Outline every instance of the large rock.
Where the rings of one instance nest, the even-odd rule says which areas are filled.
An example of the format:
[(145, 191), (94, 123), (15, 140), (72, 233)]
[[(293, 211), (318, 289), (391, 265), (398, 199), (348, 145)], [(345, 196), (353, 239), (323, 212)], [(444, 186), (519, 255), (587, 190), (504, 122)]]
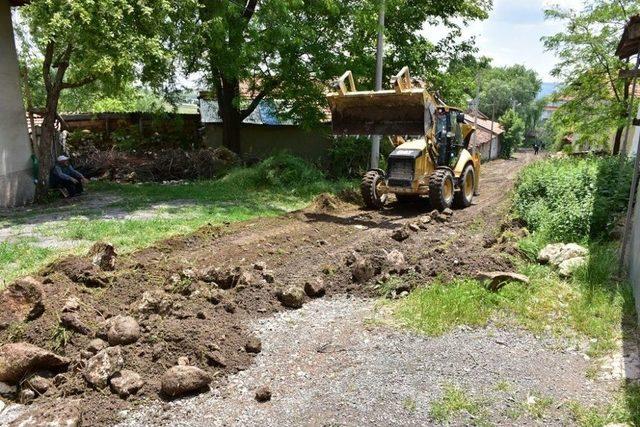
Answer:
[(115, 270), (115, 263), (117, 254), (114, 247), (111, 243), (103, 242), (98, 242), (93, 245), (88, 254), (92, 259), (92, 264), (104, 271), (111, 271)]
[(549, 244), (538, 253), (538, 260), (540, 263), (547, 264), (557, 267), (565, 261), (575, 258), (584, 257), (588, 256), (588, 249), (574, 243), (566, 244), (559, 243), (555, 244)]
[(396, 249), (386, 253), (385, 260), (385, 266), (387, 270), (391, 273), (402, 273), (406, 268), (406, 263), (404, 255)]
[(150, 291), (146, 291), (142, 294), (142, 298), (135, 308), (139, 313), (148, 314), (166, 314), (170, 312), (173, 306), (173, 300), (171, 296), (162, 290), (152, 290)]
[(366, 282), (371, 279), (375, 276), (376, 270), (375, 266), (371, 258), (367, 257), (357, 256), (355, 260), (351, 266), (351, 271), (353, 280), (357, 282), (362, 283)]
[(325, 295), (326, 289), (324, 281), (320, 278), (316, 278), (306, 281), (304, 287), (305, 292), (309, 297), (314, 298), (319, 298)]
[(562, 277), (569, 277), (573, 275), (573, 273), (581, 267), (587, 264), (589, 258), (585, 257), (575, 257), (564, 261), (558, 265), (558, 274)]
[(122, 369), (124, 362), (122, 354), (121, 347), (118, 346), (114, 347), (110, 347), (100, 352), (88, 360), (83, 373), (85, 380), (99, 389), (104, 389), (108, 384), (110, 378)]
[(220, 289), (231, 289), (237, 285), (241, 272), (241, 268), (229, 268), (211, 267), (203, 270), (198, 275), (201, 280), (208, 283), (215, 283)]
[(301, 308), (304, 303), (305, 297), (305, 292), (301, 287), (293, 285), (279, 291), (277, 295), (279, 300), (285, 307), (294, 308)]
[(493, 291), (497, 291), (501, 289), (506, 283), (513, 282), (521, 283), (525, 284), (529, 284), (529, 278), (526, 276), (521, 274), (510, 272), (478, 272), (477, 277), (480, 280), (486, 280), (490, 281), (488, 288)]
[(29, 374), (42, 370), (51, 371), (57, 371), (64, 370), (68, 367), (70, 360), (64, 357), (59, 356), (51, 352), (31, 344), (25, 343), (4, 344), (0, 349), (0, 382), (4, 382), (12, 385), (17, 383)]
[(77, 332), (82, 335), (91, 335), (91, 329), (87, 325), (82, 322), (76, 313), (65, 312), (60, 317), (60, 321), (61, 325), (70, 330)]
[(114, 375), (110, 380), (111, 390), (123, 399), (131, 395), (136, 393), (144, 386), (144, 382), (139, 374), (129, 370), (123, 370)]
[(10, 284), (0, 295), (0, 330), (15, 322), (22, 322), (37, 319), (44, 311), (44, 305), (42, 301), (42, 286), (38, 280), (29, 277), (18, 280)]
[(107, 327), (108, 325), (107, 335), (108, 341), (110, 345), (125, 345), (134, 343), (140, 338), (140, 327), (137, 321), (132, 316), (116, 316), (108, 320)]
[(203, 370), (194, 366), (174, 366), (165, 372), (161, 379), (161, 390), (164, 395), (169, 398), (174, 398), (207, 390), (209, 385), (212, 380), (211, 376)]

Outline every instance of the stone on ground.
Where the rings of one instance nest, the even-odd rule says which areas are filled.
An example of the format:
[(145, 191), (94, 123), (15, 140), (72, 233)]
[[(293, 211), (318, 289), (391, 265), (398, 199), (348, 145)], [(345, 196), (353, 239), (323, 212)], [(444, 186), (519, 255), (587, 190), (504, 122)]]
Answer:
[(526, 276), (521, 274), (510, 272), (478, 272), (476, 277), (480, 280), (486, 280), (490, 281), (488, 288), (493, 291), (497, 291), (503, 288), (506, 283), (511, 282), (523, 283), (524, 284), (529, 284), (529, 278)]
[(207, 390), (209, 385), (212, 380), (211, 376), (203, 370), (194, 366), (174, 366), (165, 372), (161, 379), (161, 392), (167, 397), (174, 398)]
[(105, 341), (99, 338), (95, 338), (89, 342), (88, 347), (87, 345), (87, 350), (92, 353), (95, 354), (103, 350), (108, 347), (108, 343)]
[(69, 312), (65, 312), (60, 317), (60, 321), (61, 325), (68, 329), (76, 332), (82, 335), (91, 335), (91, 329), (81, 321), (77, 314)]
[(573, 258), (584, 257), (588, 256), (588, 249), (574, 243), (566, 244), (559, 243), (555, 244), (550, 244), (546, 246), (538, 253), (538, 262), (545, 264), (547, 263), (557, 267), (563, 262)]
[(366, 282), (371, 279), (375, 276), (375, 267), (370, 257), (357, 256), (351, 267), (352, 276), (354, 281), (362, 283)]
[(47, 392), (53, 385), (52, 381), (48, 378), (43, 377), (39, 375), (35, 375), (27, 381), (27, 386), (34, 391), (39, 394), (43, 394)]
[(247, 341), (245, 345), (245, 349), (248, 353), (252, 353), (256, 354), (261, 352), (262, 348), (262, 343), (259, 337), (252, 337), (247, 340)]
[(69, 359), (57, 355), (51, 352), (31, 344), (22, 342), (23, 343), (16, 343), (6, 344), (0, 347), (0, 382), (4, 382), (12, 385), (16, 384), (29, 374), (42, 370), (53, 371), (57, 371), (66, 369), (70, 363)]
[(114, 347), (110, 347), (103, 350), (88, 360), (83, 374), (86, 381), (99, 389), (104, 389), (108, 384), (109, 379), (115, 374), (121, 370), (124, 364), (121, 347), (118, 346)]
[(575, 271), (581, 267), (587, 264), (588, 260), (586, 257), (573, 257), (575, 258), (568, 259), (564, 261), (558, 265), (558, 274), (562, 277), (568, 277), (572, 276)]
[(17, 393), (17, 386), (8, 384), (4, 382), (0, 382), (0, 397), (10, 400), (14, 399)]
[(18, 280), (10, 284), (0, 295), (0, 330), (4, 329), (13, 323), (33, 320), (37, 318), (44, 312), (45, 308), (42, 299), (42, 284), (31, 276)]
[(103, 242), (96, 242), (89, 251), (88, 255), (92, 258), (92, 262), (95, 266), (104, 271), (111, 271), (115, 270), (115, 263), (117, 254), (114, 247), (111, 243)]
[(315, 279), (308, 280), (305, 284), (304, 289), (306, 294), (311, 298), (318, 298), (324, 296), (326, 292), (325, 282), (320, 278), (313, 278)]
[(63, 314), (64, 313), (69, 313), (78, 311), (80, 308), (80, 299), (77, 297), (73, 296), (68, 299), (65, 303), (62, 309)]
[(162, 290), (153, 290), (149, 291), (145, 291), (142, 295), (142, 298), (135, 308), (139, 313), (148, 314), (154, 313), (159, 314), (165, 314), (171, 311), (173, 304), (172, 297)]
[(292, 308), (301, 308), (304, 303), (305, 297), (305, 293), (303, 289), (298, 286), (293, 285), (279, 291), (277, 296), (280, 301), (285, 307)]
[(409, 231), (409, 227), (405, 225), (405, 226), (402, 227), (393, 231), (391, 235), (392, 239), (393, 239), (399, 242), (402, 242), (408, 239), (410, 235)]
[(128, 370), (122, 370), (114, 375), (110, 380), (111, 390), (120, 397), (124, 399), (131, 395), (135, 394), (144, 386), (144, 382), (138, 373)]
[(107, 334), (109, 344), (113, 346), (118, 345), (125, 345), (134, 343), (140, 338), (140, 327), (137, 321), (132, 316), (122, 316), (120, 315), (107, 320), (108, 329)]
[(272, 394), (268, 386), (260, 386), (256, 391), (255, 395), (255, 399), (259, 402), (266, 402), (271, 400)]
[(385, 266), (388, 271), (393, 274), (396, 273), (400, 273), (406, 270), (406, 263), (404, 255), (396, 249), (394, 249), (386, 254), (385, 259)]
[(33, 405), (25, 412), (13, 421), (10, 425), (14, 426), (53, 427), (78, 427), (82, 425), (82, 411), (81, 402), (78, 400), (69, 401), (69, 400), (55, 402), (54, 404), (40, 405)]

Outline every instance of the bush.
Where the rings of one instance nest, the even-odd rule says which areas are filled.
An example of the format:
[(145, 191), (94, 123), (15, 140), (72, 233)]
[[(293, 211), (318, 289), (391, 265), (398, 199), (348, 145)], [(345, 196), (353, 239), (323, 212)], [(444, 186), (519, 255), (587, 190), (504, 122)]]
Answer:
[(584, 159), (569, 158), (545, 160), (534, 163), (523, 170), (517, 181), (514, 199), (514, 209), (516, 214), (527, 223), (531, 231), (537, 231), (545, 241), (580, 241), (605, 237), (619, 218), (626, 208), (633, 169), (631, 163), (623, 161), (616, 157), (589, 157)]
[(525, 135), (525, 124), (522, 118), (517, 113), (514, 109), (510, 109), (499, 119), (500, 123), (505, 129), (501, 151), (501, 157), (508, 159), (511, 157), (512, 151), (523, 143)]
[[(333, 140), (329, 153), (329, 173), (331, 177), (338, 178), (359, 178), (363, 176), (369, 168), (371, 148), (371, 139), (363, 137), (338, 137)], [(383, 170), (386, 166), (386, 159), (393, 149), (387, 138), (382, 138), (380, 146), (381, 156), (380, 166)]]

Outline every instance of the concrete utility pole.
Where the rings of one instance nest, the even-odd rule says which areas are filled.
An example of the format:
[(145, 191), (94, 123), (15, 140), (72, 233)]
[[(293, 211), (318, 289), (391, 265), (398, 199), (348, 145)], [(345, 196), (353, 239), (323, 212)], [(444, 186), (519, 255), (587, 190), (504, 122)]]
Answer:
[[(380, 92), (382, 89), (383, 70), (384, 50), (384, 38), (385, 16), (385, 0), (381, 0), (378, 23), (378, 33), (376, 59), (376, 67), (375, 90)], [(380, 148), (381, 135), (372, 135), (371, 154), (371, 168), (375, 169), (379, 167)]]

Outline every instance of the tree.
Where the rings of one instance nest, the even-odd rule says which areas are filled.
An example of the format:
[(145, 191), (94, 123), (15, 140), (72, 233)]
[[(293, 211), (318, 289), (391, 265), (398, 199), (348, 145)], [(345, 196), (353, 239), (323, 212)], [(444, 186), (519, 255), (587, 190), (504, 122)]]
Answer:
[(42, 76), (45, 93), (42, 132), (36, 152), (40, 167), (35, 197), (40, 200), (47, 194), (49, 173), (52, 166), (52, 150), (55, 134), (55, 122), (61, 97), (64, 91), (98, 83), (116, 88), (139, 77), (145, 81), (158, 82), (168, 69), (163, 41), (167, 36), (163, 31), (169, 29), (167, 17), (172, 5), (166, 0), (99, 0), (34, 0), (21, 10), (21, 16), (28, 27), (34, 44), (42, 61)]
[(525, 132), (525, 124), (523, 120), (514, 109), (509, 109), (499, 120), (505, 131), (504, 133), (501, 151), (501, 157), (508, 159), (510, 158), (513, 150), (514, 149), (521, 145), (524, 140)]
[[(240, 152), (240, 129), (242, 121), (252, 113), (262, 101), (269, 98), (277, 101), (279, 114), (307, 126), (321, 122), (325, 115), (324, 93), (329, 83), (346, 70), (352, 70), (356, 76), (366, 76), (359, 83), (360, 87), (373, 87), (375, 48), (379, 0), (248, 0), (241, 4), (235, 0), (183, 0), (176, 9), (178, 34), (175, 43), (187, 73), (201, 72), (216, 95), (223, 124), (223, 144), (235, 152)], [(451, 18), (475, 19), (486, 18), (490, 0), (439, 0), (387, 0), (387, 52), (384, 75), (389, 76), (408, 64), (416, 75), (428, 75), (427, 70), (438, 69), (437, 52), (444, 48), (429, 42), (420, 32), (425, 22), (442, 23), (454, 28)], [(248, 99), (241, 98), (240, 85), (247, 87)], [(455, 48), (467, 48), (467, 44), (456, 42)]]
[(548, 19), (567, 21), (566, 31), (542, 39), (546, 48), (556, 53), (560, 60), (553, 70), (553, 75), (562, 79), (564, 84), (558, 97), (564, 102), (554, 114), (554, 120), (557, 128), (562, 130), (571, 129), (581, 138), (593, 146), (607, 146), (611, 134), (615, 131), (613, 150), (614, 154), (619, 153), (622, 134), (625, 126), (629, 96), (629, 82), (618, 78), (619, 71), (630, 68), (630, 64), (617, 58), (615, 52), (624, 26), (630, 16), (640, 12), (640, 4), (635, 0), (591, 0), (582, 11), (564, 9), (559, 6), (544, 11)]
[(520, 65), (505, 67), (490, 67), (481, 73), (480, 80), (479, 109), (489, 117), (501, 117), (510, 109), (516, 109), (526, 119), (532, 108), (541, 87), (541, 82), (536, 72)]

